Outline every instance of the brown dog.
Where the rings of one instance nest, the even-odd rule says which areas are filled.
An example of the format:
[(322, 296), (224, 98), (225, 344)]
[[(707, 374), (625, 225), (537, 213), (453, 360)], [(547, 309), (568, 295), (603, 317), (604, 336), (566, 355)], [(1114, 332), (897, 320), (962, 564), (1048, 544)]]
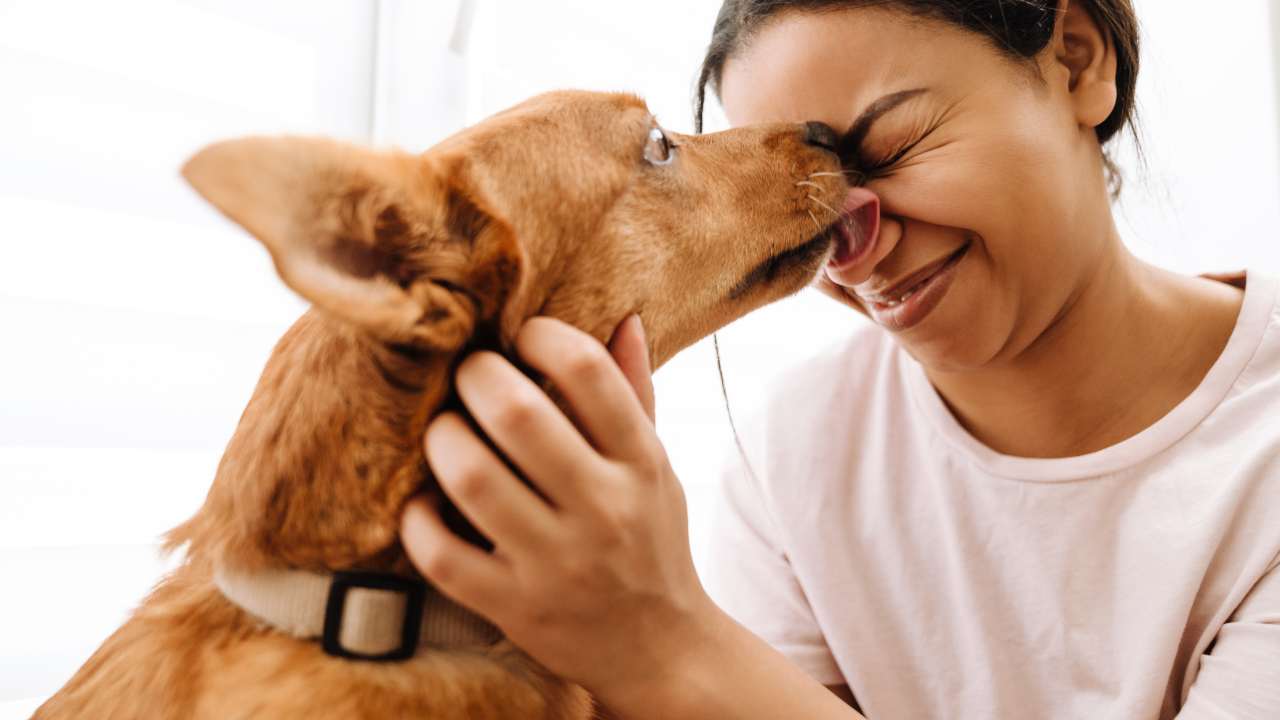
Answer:
[[(315, 305), (280, 341), (225, 453), (204, 507), (169, 536), (170, 548), (186, 547), (186, 558), (35, 718), (434, 718), (588, 718), (592, 702), (582, 690), (552, 676), (477, 620), (428, 590), (424, 627), (443, 615), (466, 632), (442, 633), (422, 647), (412, 640), (421, 615), (402, 588), (380, 591), (400, 600), (389, 621), (414, 656), (388, 663), (335, 657), (308, 633), (242, 608), (271, 600), (271, 579), (319, 578), (327, 590), (335, 571), (377, 571), (414, 578), (397, 540), (399, 514), (410, 495), (433, 487), (420, 442), (429, 419), (451, 401), (451, 372), (463, 355), (477, 348), (507, 350), (519, 326), (535, 314), (562, 318), (603, 340), (630, 312), (642, 315), (654, 366), (742, 314), (805, 287), (839, 244), (857, 244), (850, 220), (833, 215), (848, 193), (829, 128), (815, 125), (775, 125), (694, 137), (666, 136), (640, 100), (630, 96), (567, 92), (538, 97), (465, 131), (421, 156), (371, 151), (323, 140), (257, 137), (212, 145), (188, 162), (183, 174), (200, 193), (266, 245), (283, 280)], [(341, 627), (324, 642), (356, 643)]]

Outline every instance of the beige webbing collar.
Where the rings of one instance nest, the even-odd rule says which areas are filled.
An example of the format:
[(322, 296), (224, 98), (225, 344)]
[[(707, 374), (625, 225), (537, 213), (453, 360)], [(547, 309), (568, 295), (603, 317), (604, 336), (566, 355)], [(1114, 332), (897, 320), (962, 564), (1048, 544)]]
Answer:
[[(269, 570), (242, 572), (219, 568), (214, 574), (214, 583), (227, 599), (260, 621), (290, 635), (304, 639), (320, 639), (324, 634), (326, 617), (335, 576), (299, 570)], [(376, 657), (395, 652), (402, 644), (405, 634), (407, 594), (399, 591), (353, 586), (346, 588), (336, 638), (342, 649), (356, 656)], [(458, 605), (428, 586), (424, 598), (418, 647), (446, 648), (491, 645), (502, 638), (500, 631), (483, 619)]]

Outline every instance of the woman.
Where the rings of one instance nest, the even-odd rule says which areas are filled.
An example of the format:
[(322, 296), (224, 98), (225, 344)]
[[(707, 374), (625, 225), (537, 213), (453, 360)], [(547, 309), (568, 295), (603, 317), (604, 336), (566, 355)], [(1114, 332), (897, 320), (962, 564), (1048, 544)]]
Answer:
[(618, 367), (588, 338), (552, 320), (533, 320), (522, 332), (517, 351), (564, 391), (578, 426), (600, 451), (571, 451), (534, 431), (505, 434), (494, 420), (521, 403), (536, 427), (565, 422), (559, 410), (502, 358), (477, 354), (458, 371), (461, 396), (494, 441), (531, 479), (583, 499), (548, 512), (457, 417), (441, 418), (426, 433), (427, 454), (444, 488), (500, 549), (484, 556), (451, 536), (424, 501), (411, 504), (403, 524), (404, 543), (429, 580), (495, 622), (542, 663), (592, 690), (619, 718), (855, 718), (857, 706), (872, 718), (1280, 718), (1280, 284), (1262, 274), (1214, 279), (1176, 276), (1135, 259), (1122, 246), (1110, 211), (1110, 167), (1101, 147), (1130, 122), (1138, 58), (1136, 23), (1129, 0), (728, 0), (722, 8), (703, 73), (734, 125), (773, 121), (821, 121), (845, 134), (841, 146), (851, 174), (879, 199), (857, 213), (872, 250), (826, 269), (823, 290), (876, 322), (785, 379), (763, 420), (743, 436), (747, 462), (730, 465), (708, 594), (692, 571), (682, 495), (652, 430), (652, 395), (638, 321), (623, 323), (610, 346)]

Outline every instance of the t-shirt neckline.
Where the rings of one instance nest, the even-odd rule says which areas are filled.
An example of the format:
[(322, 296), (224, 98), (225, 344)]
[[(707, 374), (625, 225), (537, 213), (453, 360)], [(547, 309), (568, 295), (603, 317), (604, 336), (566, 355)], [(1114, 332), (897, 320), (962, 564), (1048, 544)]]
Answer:
[(1275, 279), (1249, 273), (1242, 306), (1231, 335), (1223, 351), (1195, 390), (1161, 419), (1138, 434), (1117, 444), (1086, 455), (1051, 459), (1017, 457), (996, 452), (972, 436), (954, 417), (931, 384), (922, 366), (895, 343), (895, 351), (917, 409), (950, 446), (989, 473), (1004, 478), (1037, 482), (1062, 482), (1110, 475), (1144, 462), (1171, 447), (1207, 418), (1226, 397), (1257, 351), (1269, 324), (1280, 283)]

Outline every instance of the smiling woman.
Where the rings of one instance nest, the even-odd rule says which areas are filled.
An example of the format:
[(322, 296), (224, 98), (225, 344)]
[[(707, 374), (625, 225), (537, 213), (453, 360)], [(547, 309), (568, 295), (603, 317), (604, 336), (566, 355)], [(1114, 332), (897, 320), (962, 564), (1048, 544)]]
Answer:
[[(844, 295), (899, 331), (915, 328), (931, 308), (902, 304), (915, 273), (968, 250), (972, 234), (994, 241), (1018, 237), (1017, 252), (1005, 252), (1001, 264), (1019, 263), (1017, 277), (1038, 289), (1035, 306), (1024, 311), (1043, 325), (1066, 300), (1072, 275), (1061, 270), (1095, 266), (1110, 222), (1103, 177), (1097, 144), (1115, 133), (1117, 109), (1125, 119), (1133, 97), (1132, 71), (1126, 88), (1113, 79), (1122, 63), (1115, 49), (1095, 57), (1095, 64), (1070, 68), (1064, 82), (1078, 88), (1072, 97), (1048, 99), (1056, 68), (993, 51), (991, 47), (1032, 47), (1030, 30), (1041, 29), (1039, 48), (1051, 38), (1053, 7), (1043, 6), (1020, 20), (1027, 28), (1004, 39), (970, 32), (936, 36), (928, 30), (938, 22), (875, 7), (865, 10), (882, 18), (875, 28), (826, 12), (798, 16), (748, 35), (748, 51), (728, 58), (717, 83), (731, 122), (818, 119), (848, 130), (840, 143), (848, 165), (870, 188), (889, 186), (903, 191), (887, 194), (897, 207), (885, 209), (889, 215), (910, 215), (928, 227), (916, 228), (909, 258), (898, 252), (895, 267), (880, 266), (877, 278), (869, 277), (873, 262), (841, 267), (829, 275), (832, 283), (858, 292)], [(997, 311), (1014, 303), (1007, 292), (986, 294), (983, 317), (965, 319), (970, 335), (964, 348), (935, 348), (953, 364), (963, 352), (974, 363), (1029, 344), (1035, 331)], [(892, 84), (861, 81), (886, 72), (866, 57), (890, 58), (900, 46), (918, 47), (911, 64), (894, 68)], [(1089, 127), (1093, 143), (1062, 142), (1057, 131), (1068, 118)], [(889, 254), (901, 233), (900, 223), (886, 222), (881, 225), (880, 260)], [(946, 341), (935, 334), (912, 347)], [(850, 69), (843, 74), (828, 71), (833, 62)], [(1061, 113), (1061, 106), (1069, 102), (1078, 118)], [(918, 303), (936, 299), (936, 293), (920, 293)], [(1022, 198), (1017, 209), (1004, 204), (1009, 197)], [(1078, 195), (1060, 192), (1072, 184), (1080, 185)], [(855, 118), (845, 118), (848, 107), (862, 108)], [(1092, 202), (1082, 207), (1079, 198), (1092, 195)], [(1089, 82), (1103, 72), (1110, 77)], [(1064, 242), (1069, 231), (1077, 241)], [(922, 36), (933, 38), (921, 48)]]
[(871, 717), (1271, 717), (1280, 712), (1280, 427), (1266, 421), (1280, 413), (1280, 285), (1265, 267), (1235, 276), (1194, 277), (1169, 272), (1136, 258), (1121, 241), (1111, 204), (1119, 189), (1118, 169), (1102, 149), (1132, 120), (1138, 65), (1137, 19), (1129, 0), (801, 0), (793, 2), (729, 0), (722, 5), (698, 87), (718, 94), (730, 124), (815, 121), (834, 127), (845, 172), (878, 200), (879, 216), (858, 218), (871, 249), (859, 258), (827, 264), (822, 290), (875, 323), (783, 379), (762, 417), (743, 434), (743, 457), (726, 470), (724, 504), (706, 577), (711, 594), (728, 611), (824, 683), (850, 694)]

